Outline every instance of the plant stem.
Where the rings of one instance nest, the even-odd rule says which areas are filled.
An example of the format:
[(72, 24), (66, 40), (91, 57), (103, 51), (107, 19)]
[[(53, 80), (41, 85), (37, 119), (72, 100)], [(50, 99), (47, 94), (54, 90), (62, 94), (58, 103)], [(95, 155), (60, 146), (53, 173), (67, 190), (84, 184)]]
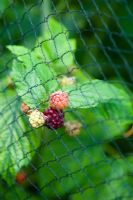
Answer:
[(129, 136), (133, 135), (133, 125), (125, 134), (124, 132), (124, 137), (131, 137)]

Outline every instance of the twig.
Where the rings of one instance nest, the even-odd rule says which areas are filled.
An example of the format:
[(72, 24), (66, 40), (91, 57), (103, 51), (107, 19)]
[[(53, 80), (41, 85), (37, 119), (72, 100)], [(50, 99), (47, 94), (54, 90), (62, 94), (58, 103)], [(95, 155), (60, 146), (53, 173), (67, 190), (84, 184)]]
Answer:
[(133, 125), (128, 131), (124, 133), (124, 137), (126, 137), (126, 138), (131, 136), (132, 134), (133, 136)]

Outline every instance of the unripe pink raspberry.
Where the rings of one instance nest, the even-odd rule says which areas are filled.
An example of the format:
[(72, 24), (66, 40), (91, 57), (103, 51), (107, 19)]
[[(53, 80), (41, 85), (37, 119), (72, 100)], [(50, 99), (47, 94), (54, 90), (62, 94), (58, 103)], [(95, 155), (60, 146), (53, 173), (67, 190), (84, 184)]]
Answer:
[(50, 96), (50, 98), (49, 103), (51, 108), (58, 110), (62, 110), (68, 106), (68, 94), (66, 92), (59, 91), (52, 93)]

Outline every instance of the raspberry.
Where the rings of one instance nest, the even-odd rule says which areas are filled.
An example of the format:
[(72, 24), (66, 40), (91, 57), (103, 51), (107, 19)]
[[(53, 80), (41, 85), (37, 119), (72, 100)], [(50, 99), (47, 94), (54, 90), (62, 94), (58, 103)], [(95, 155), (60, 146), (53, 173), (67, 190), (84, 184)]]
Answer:
[(33, 128), (37, 128), (43, 125), (44, 125), (45, 121), (45, 117), (43, 113), (37, 110), (32, 111), (29, 115), (29, 121), (31, 125)]
[(27, 112), (28, 112), (30, 108), (29, 107), (26, 103), (22, 103), (20, 109), (22, 112), (27, 114)]
[(64, 115), (62, 111), (56, 110), (52, 108), (49, 108), (45, 110), (44, 113), (44, 114), (46, 118), (45, 124), (48, 128), (52, 129), (56, 129), (62, 127), (64, 123)]
[(50, 101), (49, 99), (50, 106), (51, 108), (59, 110), (63, 110), (64, 108), (68, 106), (68, 94), (64, 92), (60, 91), (59, 91), (52, 93), (50, 96)]
[(26, 173), (22, 171), (23, 172), (18, 172), (16, 175), (16, 181), (18, 184), (22, 184), (25, 183), (26, 179)]
[(70, 136), (76, 136), (80, 134), (80, 130), (82, 126), (81, 123), (75, 120), (71, 121), (69, 121), (64, 124), (66, 133)]

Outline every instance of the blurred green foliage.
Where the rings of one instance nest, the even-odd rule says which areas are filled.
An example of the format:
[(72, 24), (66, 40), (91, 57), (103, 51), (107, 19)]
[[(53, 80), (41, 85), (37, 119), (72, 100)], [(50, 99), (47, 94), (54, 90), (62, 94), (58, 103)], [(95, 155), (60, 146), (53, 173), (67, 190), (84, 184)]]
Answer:
[[(132, 199), (133, 192), (132, 163), (133, 165), (132, 148), (128, 152), (127, 149), (133, 144), (132, 137), (127, 141), (122, 135), (129, 129), (132, 124), (133, 109), (132, 108), (132, 70), (133, 14), (133, 2), (130, 0), (107, 1), (103, 0), (86, 0), (82, 1), (78, 0), (53, 0), (45, 1), (39, 0), (21, 1), (17, 0), (13, 1), (3, 0), (0, 3), (0, 35), (1, 39), (0, 48), (0, 107), (1, 111), (0, 116), (1, 121), (0, 164), (1, 178), (0, 195), (1, 199), (8, 200), (28, 199), (35, 200), (47, 199), (54, 200), (58, 199), (71, 200), (80, 200), (97, 199), (102, 200), (125, 199), (123, 200)], [(74, 119), (78, 119), (82, 124), (81, 134), (75, 138), (71, 138), (64, 134), (64, 128), (58, 131), (40, 130), (34, 131), (29, 128), (25, 119), (20, 112), (16, 115), (11, 115), (18, 110), (21, 102), (20, 96), (24, 95), (28, 89), (27, 84), (23, 83), (26, 87), (19, 88), (20, 94), (10, 80), (11, 74), (11, 68), (13, 57), (6, 48), (8, 44), (10, 50), (20, 59), (15, 66), (18, 71), (15, 81), (20, 81), (27, 73), (26, 68), (31, 59), (30, 67), (37, 63), (40, 58), (40, 43), (44, 51), (49, 53), (45, 60), (48, 62), (52, 60), (50, 67), (59, 67), (58, 72), (76, 76), (78, 82), (82, 83), (88, 80), (90, 81), (92, 77), (113, 83), (113, 86), (117, 85), (118, 91), (123, 89), (128, 97), (126, 101), (113, 101), (109, 103), (99, 104), (96, 108), (84, 109), (78, 108), (66, 111), (65, 116), (66, 120)], [(57, 59), (55, 51), (50, 52), (53, 48), (53, 42), (47, 42), (44, 36), (48, 27), (48, 16), (53, 16), (59, 22), (64, 24), (69, 33), (69, 43), (73, 51), (73, 55), (69, 52), (64, 60), (66, 67), (61, 70), (63, 63)], [(13, 174), (23, 166), (23, 161), (27, 166), (23, 167), (27, 174), (26, 185), (19, 186), (15, 182)], [(57, 49), (60, 58), (62, 55), (62, 51), (68, 48), (66, 41), (58, 35), (55, 40), (55, 44), (60, 45)], [(40, 85), (40, 79), (37, 80), (33, 70), (32, 75), (28, 75), (28, 84), (32, 83)], [(30, 53), (30, 55), (18, 57), (23, 53), (21, 47), (13, 50), (12, 45), (26, 46), (25, 51)], [(44, 80), (44, 75), (41, 70), (42, 64), (38, 65), (38, 77)], [(40, 105), (41, 98), (38, 93), (36, 105)], [(122, 140), (125, 145), (120, 145), (116, 140), (117, 138)], [(12, 153), (14, 160), (6, 160)], [(33, 95), (36, 98), (36, 90), (32, 89)], [(51, 73), (49, 73), (46, 81), (51, 78)], [(56, 25), (52, 24), (53, 30), (56, 30)], [(48, 93), (52, 88), (48, 84)], [(74, 71), (69, 72), (68, 66)], [(57, 28), (57, 33), (63, 29)], [(102, 93), (102, 87), (97, 89)], [(57, 87), (55, 80), (51, 80)], [(6, 130), (2, 130), (6, 123)], [(20, 123), (23, 118), (24, 124)], [(22, 67), (22, 62), (26, 65)], [(56, 36), (56, 32), (52, 36)], [(11, 171), (15, 168), (15, 172)], [(6, 184), (10, 181), (10, 185)]]

